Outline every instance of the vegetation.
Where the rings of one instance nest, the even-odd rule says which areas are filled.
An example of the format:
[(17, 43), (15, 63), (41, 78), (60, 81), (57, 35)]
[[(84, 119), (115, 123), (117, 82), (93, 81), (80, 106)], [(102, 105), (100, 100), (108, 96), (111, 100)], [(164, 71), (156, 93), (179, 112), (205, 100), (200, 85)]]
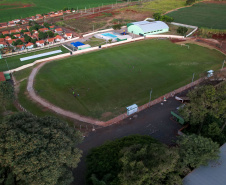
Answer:
[(170, 22), (173, 22), (174, 19), (172, 17), (165, 15), (161, 15), (161, 13), (155, 13), (154, 12), (153, 17), (155, 20), (156, 21)]
[[(59, 46), (61, 47), (50, 48), (52, 49), (47, 49), (39, 51), (29, 53), (15, 56), (6, 58), (7, 59), (0, 59), (0, 71), (7, 71), (8, 69), (6, 62), (7, 61), (9, 68), (10, 69), (14, 69), (21, 66), (31, 63), (39, 59), (46, 58), (46, 57), (41, 57), (37, 59), (33, 59), (21, 62), (20, 59), (21, 58), (34, 55), (43, 53), (52, 51), (60, 49), (62, 50), (62, 53), (66, 53), (69, 52), (68, 50), (63, 47)], [(55, 56), (53, 55), (49, 55), (51, 56)], [(54, 54), (57, 55), (59, 54)], [(49, 57), (48, 55), (47, 58), (48, 57)]]
[(186, 0), (186, 5), (191, 5), (191, 4), (195, 3), (196, 0)]
[[(224, 55), (215, 50), (211, 50), (197, 45), (190, 45), (190, 49), (178, 45), (165, 40), (145, 40), (116, 47), (86, 54), (72, 57), (66, 59), (52, 62), (47, 64), (40, 69), (35, 81), (35, 89), (40, 96), (46, 99), (50, 102), (64, 109), (76, 112), (82, 115), (89, 116), (103, 120), (107, 120), (126, 111), (125, 107), (134, 103), (141, 105), (149, 101), (150, 86), (155, 89), (152, 94), (153, 99), (157, 98), (190, 82), (194, 72), (198, 75), (210, 69), (216, 70), (220, 68), (224, 59)], [(80, 97), (74, 97), (72, 93), (72, 87)], [(109, 116), (104, 115), (107, 111)]]
[(113, 25), (112, 28), (115, 30), (120, 30), (122, 26), (121, 24), (115, 24), (117, 25)]
[(202, 165), (207, 165), (209, 161), (209, 160), (218, 159), (219, 157), (219, 144), (218, 144), (214, 142), (209, 138), (205, 138), (201, 136), (196, 135), (192, 134), (194, 135), (185, 136), (181, 136), (179, 140), (178, 139), (179, 149), (179, 153), (181, 157), (182, 166), (188, 166), (194, 168), (196, 168)]
[(184, 36), (185, 36), (188, 30), (188, 28), (180, 26), (179, 28), (178, 26), (177, 33), (178, 33)]
[(2, 107), (6, 110), (7, 103), (8, 105), (14, 98), (14, 90), (12, 84), (11, 84), (8, 82), (0, 82), (0, 103)]
[[(59, 0), (51, 0), (47, 1), (33, 0), (28, 1), (22, 0), (11, 0), (9, 3), (8, 0), (1, 0), (0, 3), (0, 10), (1, 8), (0, 15), (0, 22), (10, 21), (11, 20), (21, 18), (29, 17), (33, 15), (39, 14), (43, 14), (48, 13), (52, 11), (62, 10), (65, 6), (66, 7), (70, 9), (78, 9), (84, 9), (84, 8), (101, 6), (103, 2), (104, 5), (115, 3), (115, 1), (113, 0), (104, 0), (106, 1), (100, 0), (96, 0), (95, 2), (91, 0), (84, 1), (74, 0), (76, 1), (66, 0), (63, 1)], [(26, 6), (28, 7), (23, 7)]]
[(213, 29), (226, 29), (225, 19), (226, 15), (226, 4), (224, 3), (220, 4), (216, 3), (210, 4), (212, 3), (197, 3), (190, 7), (183, 8), (176, 11), (171, 12), (166, 15), (168, 15), (174, 18), (175, 22), (202, 27)]
[(190, 103), (186, 104), (182, 110), (181, 108), (181, 113), (186, 121), (190, 123), (190, 126), (187, 132), (200, 134), (203, 136), (211, 138), (212, 140), (222, 144), (226, 142), (226, 128), (225, 130), (226, 122), (226, 84), (224, 83), (216, 88), (210, 85), (206, 86), (202, 86), (189, 92), (188, 96), (190, 99)]
[(226, 33), (226, 29), (222, 30), (218, 29), (201, 28), (199, 28), (197, 34), (202, 37), (207, 38), (212, 38), (214, 34), (215, 35), (219, 35), (217, 36), (221, 35), (225, 35)]
[(29, 114), (23, 113), (18, 113), (4, 119), (0, 125), (0, 165), (1, 169), (0, 174), (0, 178), (1, 184), (8, 184), (9, 180), (13, 184), (35, 184), (69, 184), (73, 181), (72, 168), (75, 168), (80, 160), (81, 151), (75, 147), (81, 141), (81, 137), (79, 133), (68, 127), (67, 123), (53, 117), (38, 118)]
[(96, 38), (94, 37), (93, 37), (88, 40), (84, 42), (84, 44), (88, 44), (92, 47), (99, 46), (104, 44), (107, 42), (105, 40)]
[(173, 147), (169, 148), (148, 136), (133, 135), (109, 142), (99, 147), (92, 149), (86, 159), (87, 165), (87, 177), (86, 175), (87, 184), (94, 185), (155, 185), (166, 184), (173, 185), (175, 184), (182, 185), (182, 178), (194, 168), (192, 167), (197, 167), (201, 165), (206, 165), (209, 160), (217, 159), (219, 152), (219, 145), (213, 142), (209, 139), (194, 135), (180, 137), (178, 143), (179, 147)]

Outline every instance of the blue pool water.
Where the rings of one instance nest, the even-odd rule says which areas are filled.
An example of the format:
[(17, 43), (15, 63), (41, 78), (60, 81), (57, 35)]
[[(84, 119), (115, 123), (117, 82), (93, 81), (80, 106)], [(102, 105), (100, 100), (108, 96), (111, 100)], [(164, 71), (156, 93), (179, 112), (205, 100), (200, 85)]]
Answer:
[(105, 33), (101, 34), (101, 35), (113, 38), (114, 38), (118, 37), (110, 33)]

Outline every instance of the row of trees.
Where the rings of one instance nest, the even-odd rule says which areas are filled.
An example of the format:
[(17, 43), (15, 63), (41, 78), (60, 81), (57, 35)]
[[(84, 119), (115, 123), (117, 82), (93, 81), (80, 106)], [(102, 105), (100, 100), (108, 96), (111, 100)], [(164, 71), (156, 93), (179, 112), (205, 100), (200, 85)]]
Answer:
[(156, 21), (171, 22), (173, 22), (174, 18), (166, 15), (161, 15), (161, 13), (155, 13), (154, 12), (153, 17), (155, 20)]
[(117, 185), (121, 184), (126, 185), (156, 185), (167, 184), (171, 185), (178, 184), (182, 184), (182, 178), (193, 168), (199, 167), (201, 165), (206, 165), (209, 160), (218, 158), (219, 150), (219, 145), (210, 139), (195, 135), (185, 136), (181, 136), (178, 141), (178, 147), (168, 148), (167, 146), (160, 143), (147, 136), (141, 136), (137, 135), (122, 138), (112, 142), (108, 142), (108, 143), (92, 150), (87, 159), (87, 184), (100, 185)]

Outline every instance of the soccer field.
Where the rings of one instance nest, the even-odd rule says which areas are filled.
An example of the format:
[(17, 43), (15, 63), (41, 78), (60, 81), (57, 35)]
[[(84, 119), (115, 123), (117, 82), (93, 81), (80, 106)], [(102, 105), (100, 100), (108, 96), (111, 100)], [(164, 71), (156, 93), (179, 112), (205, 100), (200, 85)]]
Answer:
[(0, 22), (8, 21), (10, 20), (23, 18), (33, 16), (33, 15), (47, 13), (53, 11), (61, 10), (66, 7), (71, 8), (77, 9), (77, 7), (80, 9), (85, 9), (85, 7), (87, 8), (101, 6), (103, 2), (104, 5), (115, 3), (117, 2), (114, 0), (94, 0), (96, 1), (90, 0), (46, 0), (48, 1), (42, 0), (0, 0)]
[[(146, 40), (138, 42), (102, 50), (95, 52), (72, 57), (57, 61), (51, 62), (42, 67), (36, 77), (34, 86), (37, 94), (46, 99), (50, 102), (64, 109), (76, 112), (82, 115), (93, 117), (102, 120), (107, 120), (120, 114), (126, 111), (126, 107), (135, 103), (139, 106), (149, 101), (149, 94), (152, 87), (152, 99), (156, 98), (191, 82), (193, 73), (195, 73), (195, 79), (199, 78), (199, 75), (211, 69), (215, 70), (220, 68), (224, 59), (224, 55), (217, 51), (208, 49), (197, 45), (190, 45), (190, 49), (174, 44), (167, 40)], [(80, 96), (73, 97), (73, 91)]]
[(200, 27), (204, 27), (214, 29), (226, 29), (226, 3), (219, 4), (211, 3), (197, 3), (199, 4), (194, 4), (193, 6), (185, 8), (182, 8), (176, 11), (172, 12), (166, 15), (172, 16), (174, 18), (174, 22), (177, 22), (185, 24), (192, 25)]

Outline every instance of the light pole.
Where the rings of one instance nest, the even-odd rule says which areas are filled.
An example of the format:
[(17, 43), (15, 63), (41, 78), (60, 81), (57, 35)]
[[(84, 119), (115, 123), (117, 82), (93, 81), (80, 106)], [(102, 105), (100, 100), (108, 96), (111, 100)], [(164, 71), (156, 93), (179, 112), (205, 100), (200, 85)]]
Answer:
[(193, 73), (192, 82), (193, 83), (195, 73)]
[(152, 89), (151, 87), (150, 96), (149, 102), (149, 106), (150, 108), (151, 97), (152, 93)]
[(222, 66), (222, 70), (224, 68), (225, 60), (224, 59)]

